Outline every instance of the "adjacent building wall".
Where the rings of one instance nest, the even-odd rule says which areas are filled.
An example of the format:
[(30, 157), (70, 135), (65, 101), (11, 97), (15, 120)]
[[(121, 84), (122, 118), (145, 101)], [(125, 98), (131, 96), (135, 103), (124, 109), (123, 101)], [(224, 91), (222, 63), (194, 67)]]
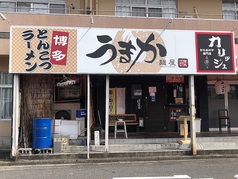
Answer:
[(197, 1), (185, 0), (178, 0), (177, 11), (178, 9), (178, 17), (183, 18), (196, 18), (205, 19), (203, 18), (210, 19), (222, 19), (222, 1), (214, 0), (201, 0)]
[(113, 0), (100, 0), (96, 1), (98, 2), (98, 13), (96, 14), (101, 15), (115, 15), (115, 1)]
[[(10, 148), (11, 146), (11, 121), (0, 121), (0, 148)], [(0, 72), (8, 72), (9, 60), (8, 56), (0, 55)], [(1, 47), (0, 49), (1, 51)]]

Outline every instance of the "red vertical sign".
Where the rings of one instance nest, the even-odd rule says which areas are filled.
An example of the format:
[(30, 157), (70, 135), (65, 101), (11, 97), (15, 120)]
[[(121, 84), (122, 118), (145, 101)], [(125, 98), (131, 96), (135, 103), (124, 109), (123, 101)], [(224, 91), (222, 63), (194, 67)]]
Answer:
[(51, 63), (57, 65), (66, 65), (67, 57), (68, 42), (69, 38), (69, 34), (68, 32), (54, 31), (53, 30), (52, 38), (51, 55), (50, 54), (51, 59)]

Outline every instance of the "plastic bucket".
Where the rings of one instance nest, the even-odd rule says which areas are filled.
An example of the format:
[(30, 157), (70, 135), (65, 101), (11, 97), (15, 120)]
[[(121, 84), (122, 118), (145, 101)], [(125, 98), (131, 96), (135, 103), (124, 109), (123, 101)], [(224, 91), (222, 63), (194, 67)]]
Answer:
[(32, 144), (32, 148), (35, 149), (51, 148), (52, 146), (52, 119), (50, 118), (35, 118), (37, 119), (33, 119), (33, 132), (32, 139), (33, 137)]
[(87, 139), (83, 139), (82, 144), (83, 146), (87, 146)]

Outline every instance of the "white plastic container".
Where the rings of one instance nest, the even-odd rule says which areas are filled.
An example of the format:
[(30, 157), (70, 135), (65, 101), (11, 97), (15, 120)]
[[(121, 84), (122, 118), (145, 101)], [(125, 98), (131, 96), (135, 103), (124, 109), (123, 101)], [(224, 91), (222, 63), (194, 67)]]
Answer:
[(203, 119), (199, 118), (195, 118), (195, 123), (196, 127), (195, 125), (196, 129), (196, 132), (201, 132), (201, 120)]

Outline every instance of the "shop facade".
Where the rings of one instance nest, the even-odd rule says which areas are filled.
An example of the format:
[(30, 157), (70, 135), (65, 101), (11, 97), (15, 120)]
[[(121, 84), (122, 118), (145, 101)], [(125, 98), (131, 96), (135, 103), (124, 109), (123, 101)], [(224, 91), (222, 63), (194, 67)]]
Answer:
[[(29, 121), (39, 117), (46, 117), (55, 118), (55, 103), (65, 103), (69, 105), (74, 103), (81, 104), (74, 109), (89, 109), (90, 126), (95, 122), (99, 111), (104, 129), (107, 128), (107, 118), (110, 114), (106, 112), (107, 98), (107, 90), (111, 88), (125, 88), (125, 113), (134, 114), (143, 120), (143, 125), (139, 126), (139, 131), (148, 132), (173, 132), (178, 130), (175, 120), (177, 113), (189, 113), (188, 95), (189, 91), (189, 76), (194, 74), (195, 92), (196, 117), (202, 118), (201, 131), (209, 131), (209, 128), (217, 128), (217, 123), (211, 123), (208, 102), (207, 82), (219, 79), (230, 81), (236, 80), (234, 68), (234, 54), (228, 71), (197, 71), (195, 39), (192, 34), (203, 31), (211, 33), (220, 30), (221, 34), (225, 33), (234, 37), (230, 31), (235, 25), (235, 21), (230, 26), (225, 22), (216, 22), (209, 20), (173, 19), (173, 25), (165, 28), (172, 19), (162, 19), (152, 18), (148, 19), (140, 18), (103, 17), (97, 16), (93, 17), (94, 24), (89, 24), (90, 16), (62, 16), (65, 22), (76, 21), (80, 18), (80, 23), (55, 23), (51, 21), (44, 23), (37, 21), (28, 26), (23, 23), (12, 22), (11, 31), (12, 36), (10, 45), (10, 60), (1, 58), (2, 67), (13, 76), (14, 87), (13, 124), (16, 128), (11, 135), (13, 139), (13, 156), (17, 154), (18, 140), (21, 133), (18, 121), (32, 112), (27, 118)], [(69, 35), (66, 65), (58, 64), (57, 60), (50, 64), (46, 54), (51, 55), (53, 36), (53, 31), (57, 32), (62, 31)], [(55, 96), (62, 93), (57, 85), (65, 76), (70, 79), (75, 80), (75, 84), (69, 94), (76, 96), (67, 97)], [(139, 41), (143, 43), (148, 41), (151, 46), (145, 52), (141, 52), (141, 59), (133, 63), (140, 52)], [(26, 61), (26, 56), (31, 57), (31, 50), (38, 54), (42, 53), (42, 61), (35, 61), (39, 56)], [(102, 56), (93, 53), (105, 44), (112, 45), (109, 49), (100, 52)], [(49, 36), (45, 41), (39, 35), (40, 30), (47, 30)], [(42, 45), (41, 50), (36, 49), (41, 40), (49, 43), (49, 47)], [(226, 30), (217, 29), (218, 23), (224, 23), (227, 28)], [(51, 15), (36, 15), (43, 19), (47, 18), (54, 19)], [(184, 44), (184, 37), (179, 34), (182, 30), (188, 40)], [(201, 21), (210, 28), (205, 29), (200, 26)], [(182, 57), (180, 62), (182, 66), (178, 69), (178, 57)], [(17, 15), (11, 14), (5, 14), (10, 19)], [(114, 54), (113, 45), (116, 50), (117, 56), (113, 60)], [(68, 107), (57, 106), (61, 109), (68, 111)], [(130, 126), (130, 131), (136, 131), (135, 126)], [(21, 18), (26, 18), (31, 15), (23, 14)], [(126, 45), (130, 45), (130, 50), (125, 50)], [(88, 97), (93, 100), (93, 104), (88, 102)], [(34, 34), (34, 40), (23, 38), (29, 38)], [(152, 52), (156, 48), (156, 55)], [(177, 52), (170, 52), (177, 48)], [(31, 139), (26, 146), (30, 146)], [(136, 20), (141, 23), (132, 23)], [(190, 25), (196, 23), (191, 29)], [(29, 43), (33, 49), (28, 48)], [(129, 59), (130, 53), (134, 54)], [(91, 86), (87, 83), (90, 79)], [(186, 22), (188, 26), (182, 26)], [(36, 62), (38, 68), (34, 68)], [(147, 23), (151, 24), (149, 29)], [(81, 90), (79, 95), (77, 89)], [(179, 41), (183, 43), (175, 44)], [(109, 23), (104, 24), (105, 20)], [(106, 83), (109, 82), (107, 89)], [(120, 27), (117, 26), (120, 21)]]
[[(132, 113), (143, 120), (143, 125), (139, 126), (146, 132), (174, 132), (178, 130), (176, 120), (180, 114), (191, 115), (193, 120), (197, 117), (203, 118), (205, 125), (208, 120), (207, 98), (196, 98), (199, 94), (206, 93), (206, 75), (236, 75), (233, 32), (196, 31), (140, 29), (96, 28), (76, 28), (45, 26), (40, 27), (28, 26), (11, 26), (11, 45), (9, 73), (14, 74), (13, 126), (14, 138), (13, 152), (17, 153), (18, 141), (18, 131), (17, 120), (21, 118), (23, 128), (24, 147), (31, 147), (30, 139), (32, 130), (29, 126), (34, 118), (48, 118), (56, 119), (55, 107), (61, 103), (61, 107), (77, 101), (79, 105), (73, 110), (71, 116), (63, 115), (59, 116), (61, 120), (74, 120), (75, 109), (81, 109), (87, 105), (87, 141), (90, 141), (90, 129), (95, 121), (95, 111), (105, 115), (101, 122), (105, 124), (105, 148), (107, 152), (110, 117), (109, 88), (125, 88), (123, 99), (125, 106), (115, 106), (116, 110), (121, 107), (124, 114)], [(105, 97), (103, 97), (103, 87), (94, 87), (104, 74), (105, 82), (99, 83), (105, 86)], [(96, 96), (91, 94), (92, 87), (96, 88)], [(204, 131), (208, 131), (208, 126), (204, 125)], [(195, 86), (197, 86), (197, 94), (195, 94)], [(97, 108), (93, 105), (96, 100)], [(99, 109), (103, 105), (105, 110)], [(196, 75), (196, 83), (193, 82)]]

